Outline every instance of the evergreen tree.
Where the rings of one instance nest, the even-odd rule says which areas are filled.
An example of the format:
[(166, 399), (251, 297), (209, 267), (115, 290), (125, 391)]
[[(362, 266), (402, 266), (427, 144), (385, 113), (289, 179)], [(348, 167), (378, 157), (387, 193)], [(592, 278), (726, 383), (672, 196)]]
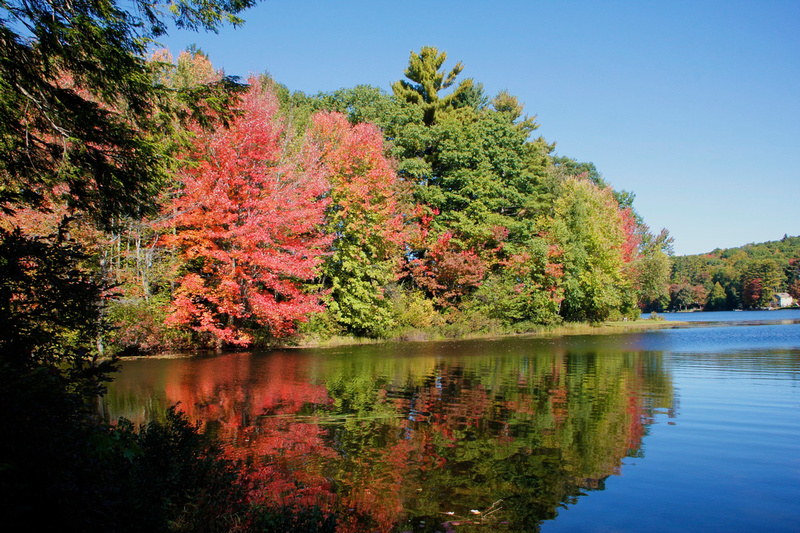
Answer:
[(423, 113), (423, 121), (426, 126), (432, 125), (437, 117), (437, 113), (453, 107), (462, 95), (474, 87), (472, 79), (466, 79), (461, 81), (454, 91), (447, 95), (440, 95), (440, 92), (449, 88), (455, 83), (456, 77), (464, 70), (461, 61), (447, 74), (441, 69), (447, 57), (446, 51), (439, 53), (437, 48), (430, 46), (423, 46), (419, 54), (411, 52), (408, 66), (404, 72), (409, 81), (399, 80), (391, 85), (396, 99), (422, 107)]
[(706, 301), (705, 310), (721, 310), (727, 308), (727, 296), (725, 290), (719, 282), (716, 282)]

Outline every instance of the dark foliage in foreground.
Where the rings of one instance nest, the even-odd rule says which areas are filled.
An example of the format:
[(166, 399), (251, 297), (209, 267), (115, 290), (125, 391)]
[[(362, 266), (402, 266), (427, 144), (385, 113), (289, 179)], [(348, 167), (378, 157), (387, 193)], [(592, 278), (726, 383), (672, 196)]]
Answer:
[(81, 531), (230, 531), (243, 506), (241, 491), (235, 482), (238, 475), (232, 464), (223, 459), (214, 443), (202, 437), (183, 415), (172, 409), (163, 423), (152, 423), (138, 431), (126, 420), (112, 427), (94, 420), (89, 406), (81, 397), (64, 389), (68, 386), (63, 377), (45, 368), (22, 371), (5, 365), (0, 376), (0, 400), (6, 408), (4, 432), (0, 448), (3, 460), (0, 470), (0, 491), (4, 521), (12, 530), (46, 531), (60, 530), (66, 525)]
[(0, 446), (0, 510), (4, 531), (60, 531), (65, 527), (82, 532), (132, 532), (331, 531), (335, 530), (335, 515), (324, 516), (320, 510), (257, 506), (248, 503), (242, 480), (249, 470), (246, 466), (227, 459), (217, 442), (200, 432), (173, 406), (163, 422), (152, 422), (138, 429), (124, 419), (113, 426), (95, 420), (90, 406), (79, 396), (66, 390), (68, 383), (57, 373), (44, 368), (22, 371), (5, 364), (0, 370), (0, 401), (6, 408)]

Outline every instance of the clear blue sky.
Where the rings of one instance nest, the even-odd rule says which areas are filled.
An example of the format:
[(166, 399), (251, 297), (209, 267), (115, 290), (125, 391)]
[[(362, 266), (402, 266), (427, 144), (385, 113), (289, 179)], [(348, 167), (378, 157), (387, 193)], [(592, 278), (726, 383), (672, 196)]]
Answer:
[(207, 53), (215, 65), (233, 75), (267, 72), (290, 89), (313, 93), (369, 83), (387, 90), (392, 82), (401, 78), (411, 52), (430, 44), (448, 53), (447, 68), (462, 60), (465, 76), (482, 83), (490, 97), (505, 88), (525, 103), (527, 113), (538, 116), (539, 134), (556, 143), (556, 154), (593, 162), (609, 184), (636, 193), (635, 207), (655, 232), (666, 226), (675, 239), (676, 254), (691, 254), (800, 234), (800, 1), (533, 1), (382, 1), (268, 0), (244, 13), (245, 26), (210, 35), (175, 31), (160, 41), (175, 53), (194, 43)]

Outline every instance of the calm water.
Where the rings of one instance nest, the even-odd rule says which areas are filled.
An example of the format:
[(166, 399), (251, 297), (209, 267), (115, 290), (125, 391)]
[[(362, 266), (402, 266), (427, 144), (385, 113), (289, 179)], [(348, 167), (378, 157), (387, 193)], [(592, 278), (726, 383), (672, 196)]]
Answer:
[[(726, 313), (690, 327), (623, 335), (437, 343), (415, 343), (321, 350), (304, 350), (126, 362), (103, 405), (109, 418), (124, 416), (139, 422), (161, 416), (166, 406), (179, 401), (185, 413), (228, 442), (230, 455), (260, 457), (270, 484), (268, 489), (289, 503), (316, 505), (339, 512), (342, 530), (401, 531), (800, 531), (800, 311)], [(671, 314), (678, 320), (719, 313)]]

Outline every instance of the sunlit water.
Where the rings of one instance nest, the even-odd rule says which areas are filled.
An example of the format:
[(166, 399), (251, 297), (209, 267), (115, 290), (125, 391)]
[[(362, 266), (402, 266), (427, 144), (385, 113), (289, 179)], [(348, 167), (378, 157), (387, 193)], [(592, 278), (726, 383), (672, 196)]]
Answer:
[[(140, 422), (159, 417), (167, 406), (178, 401), (187, 414), (226, 441), (233, 457), (262, 457), (274, 492), (300, 504), (318, 504), (337, 513), (342, 530), (416, 531), (799, 531), (800, 518), (800, 312), (796, 311), (721, 314), (676, 314), (678, 320), (703, 315), (713, 318), (688, 327), (622, 335), (434, 343), (414, 343), (320, 350), (304, 350), (126, 362), (103, 407), (110, 418), (124, 416)], [(289, 495), (289, 487), (301, 487), (302, 494)]]

